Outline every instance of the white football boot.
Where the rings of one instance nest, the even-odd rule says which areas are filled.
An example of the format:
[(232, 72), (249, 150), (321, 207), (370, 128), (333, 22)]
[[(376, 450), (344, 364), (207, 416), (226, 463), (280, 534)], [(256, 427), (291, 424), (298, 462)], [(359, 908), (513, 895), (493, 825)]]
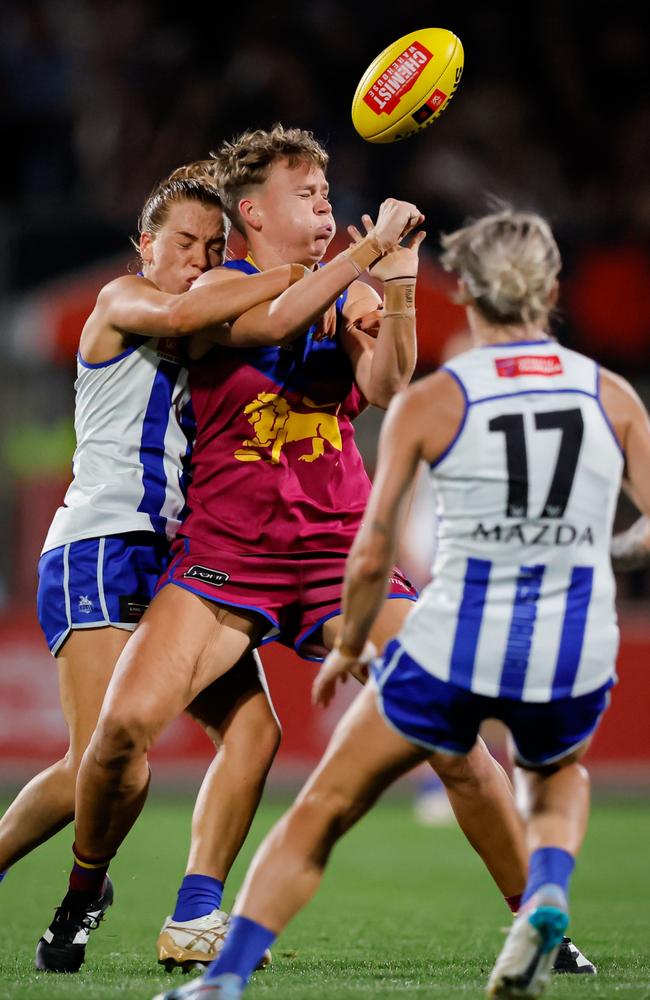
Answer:
[(244, 991), (243, 981), (239, 976), (231, 974), (225, 974), (207, 982), (204, 976), (200, 977), (182, 986), (174, 988), (169, 991), (157, 994), (154, 1000), (240, 1000)]
[(515, 918), (503, 947), (490, 976), (486, 991), (488, 997), (509, 998), (529, 998), (533, 1000), (541, 995), (549, 983), (554, 963), (568, 923), (565, 896), (554, 886), (542, 886)]
[[(179, 966), (185, 973), (195, 968), (203, 968), (208, 965), (217, 957), (221, 950), (230, 925), (230, 915), (220, 909), (216, 908), (206, 915), (190, 920), (175, 922), (170, 915), (166, 919), (156, 943), (159, 964), (163, 965), (168, 972)], [(271, 953), (267, 948), (258, 968), (264, 968), (272, 963)]]

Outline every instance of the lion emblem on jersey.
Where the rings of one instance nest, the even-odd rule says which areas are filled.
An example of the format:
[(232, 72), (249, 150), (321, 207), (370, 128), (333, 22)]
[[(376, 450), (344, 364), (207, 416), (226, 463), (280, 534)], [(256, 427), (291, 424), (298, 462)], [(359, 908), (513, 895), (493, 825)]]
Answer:
[(242, 441), (242, 448), (235, 452), (234, 457), (241, 461), (257, 461), (264, 457), (258, 449), (271, 449), (270, 463), (279, 464), (282, 450), (286, 443), (301, 441), (311, 441), (311, 451), (300, 455), (298, 461), (313, 462), (323, 455), (326, 441), (338, 451), (342, 451), (342, 441), (336, 413), (340, 407), (339, 403), (323, 404), (334, 409), (334, 413), (315, 408), (319, 406), (307, 397), (302, 398), (302, 405), (315, 411), (304, 413), (292, 409), (285, 398), (277, 394), (262, 392), (244, 408), (244, 413), (255, 431), (255, 437)]

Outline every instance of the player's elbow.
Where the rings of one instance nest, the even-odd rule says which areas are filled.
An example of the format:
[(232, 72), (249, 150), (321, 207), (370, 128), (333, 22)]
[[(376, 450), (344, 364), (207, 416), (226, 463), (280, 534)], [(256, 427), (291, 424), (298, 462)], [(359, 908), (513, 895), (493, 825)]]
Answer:
[(374, 387), (373, 387), (368, 391), (364, 391), (364, 395), (368, 403), (371, 405), (384, 410), (387, 410), (394, 393), (383, 391)]
[(410, 379), (412, 372), (407, 375), (397, 375), (389, 376), (380, 380), (376, 380), (372, 381), (364, 395), (369, 404), (385, 410), (387, 410), (390, 403), (395, 396), (409, 386)]

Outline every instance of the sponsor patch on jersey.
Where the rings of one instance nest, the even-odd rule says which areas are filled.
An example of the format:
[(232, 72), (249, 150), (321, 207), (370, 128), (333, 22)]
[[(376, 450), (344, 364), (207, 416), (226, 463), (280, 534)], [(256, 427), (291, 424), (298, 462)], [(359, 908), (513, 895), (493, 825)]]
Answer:
[(536, 375), (551, 376), (563, 374), (563, 368), (561, 360), (558, 355), (543, 356), (525, 355), (494, 359), (498, 377), (507, 378)]
[(229, 574), (224, 572), (198, 565), (192, 565), (184, 574), (184, 578), (191, 578), (196, 579), (204, 583), (217, 587), (223, 586), (230, 578)]
[(170, 361), (179, 365), (187, 365), (187, 360), (184, 342), (179, 338), (159, 338), (156, 351), (157, 356), (162, 360)]
[(149, 605), (149, 598), (145, 595), (132, 594), (134, 595), (120, 595), (119, 600), (120, 620), (126, 623), (139, 621)]

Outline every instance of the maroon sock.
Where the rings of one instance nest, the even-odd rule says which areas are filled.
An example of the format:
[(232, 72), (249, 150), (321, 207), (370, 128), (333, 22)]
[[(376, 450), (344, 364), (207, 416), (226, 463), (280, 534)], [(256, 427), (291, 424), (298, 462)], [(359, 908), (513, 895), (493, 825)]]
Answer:
[(506, 903), (512, 912), (512, 913), (516, 915), (520, 907), (523, 892), (509, 897), (504, 897)]
[(88, 859), (78, 851), (75, 844), (73, 844), (73, 853), (74, 861), (69, 880), (69, 889), (73, 892), (99, 897), (111, 859)]

